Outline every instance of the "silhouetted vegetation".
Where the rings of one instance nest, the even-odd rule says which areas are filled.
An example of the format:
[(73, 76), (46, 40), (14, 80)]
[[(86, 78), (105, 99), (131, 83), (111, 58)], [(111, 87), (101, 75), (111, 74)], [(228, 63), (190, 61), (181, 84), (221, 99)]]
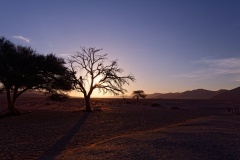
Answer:
[(16, 45), (11, 42), (3, 37), (0, 37), (0, 81), (5, 91), (7, 96), (8, 110), (10, 115), (20, 114), (19, 113), (15, 106), (16, 99), (23, 93), (28, 90), (46, 90), (50, 92), (61, 90), (68, 91), (72, 89), (71, 81), (70, 77), (70, 73), (64, 65), (65, 63), (63, 59), (59, 58), (52, 54), (44, 55), (39, 54), (31, 48), (22, 46)]
[(155, 103), (151, 104), (151, 107), (162, 107), (162, 105), (158, 103)]
[[(2, 86), (0, 86), (0, 94), (3, 93), (4, 89)], [(1, 84), (0, 84), (1, 85)]]
[(53, 101), (64, 101), (68, 99), (70, 97), (66, 94), (62, 93), (52, 93), (54, 94), (50, 94), (48, 97), (48, 99), (52, 100)]
[(145, 98), (146, 96), (146, 95), (143, 90), (136, 90), (138, 91), (133, 91), (133, 92), (132, 94), (134, 99), (135, 97), (138, 103), (139, 99), (140, 98)]
[(239, 106), (235, 106), (232, 108), (228, 107), (228, 112), (232, 112), (233, 114), (240, 115), (240, 111)]
[[(71, 68), (70, 68), (74, 81), (74, 86), (75, 90), (83, 93), (86, 107), (86, 111), (92, 111), (90, 100), (91, 95), (94, 90), (97, 89), (104, 94), (107, 93), (111, 93), (114, 95), (124, 94), (127, 90), (122, 87), (126, 84), (129, 84), (129, 81), (134, 81), (135, 79), (133, 75), (128, 75), (124, 76), (118, 75), (123, 72), (123, 69), (118, 67), (117, 60), (111, 61), (110, 64), (105, 64), (107, 59), (107, 54), (99, 55), (96, 53), (102, 50), (100, 49), (90, 48), (86, 48), (82, 47), (82, 52), (76, 52), (69, 60)], [(81, 73), (80, 77), (77, 73)]]

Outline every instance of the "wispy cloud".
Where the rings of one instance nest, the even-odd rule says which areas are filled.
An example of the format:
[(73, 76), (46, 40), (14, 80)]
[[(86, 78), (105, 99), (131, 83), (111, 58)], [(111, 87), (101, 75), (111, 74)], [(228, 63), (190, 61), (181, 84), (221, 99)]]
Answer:
[(199, 68), (191, 72), (177, 75), (173, 76), (174, 77), (192, 78), (203, 79), (208, 79), (215, 78), (219, 76), (230, 76), (235, 77), (234, 80), (235, 81), (240, 81), (239, 77), (240, 73), (240, 58), (234, 58), (216, 59), (208, 59), (204, 58), (199, 60), (189, 62), (194, 66), (196, 66)]
[(21, 40), (27, 43), (30, 43), (30, 39), (22, 36), (13, 36), (13, 38)]
[(196, 61), (191, 61), (194, 65), (194, 63), (197, 64), (201, 64), (213, 67), (229, 68), (236, 68), (236, 67), (240, 68), (240, 58), (233, 58), (217, 59), (207, 59), (206, 58)]

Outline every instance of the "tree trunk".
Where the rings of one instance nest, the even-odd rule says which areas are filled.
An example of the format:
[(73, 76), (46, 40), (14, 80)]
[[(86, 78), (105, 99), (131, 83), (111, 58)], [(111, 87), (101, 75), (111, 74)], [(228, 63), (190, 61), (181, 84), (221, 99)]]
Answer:
[(14, 105), (15, 107), (16, 97), (17, 96), (13, 96), (13, 98), (11, 98), (11, 94), (10, 90), (7, 90), (6, 94), (7, 93), (8, 110), (7, 116), (8, 115), (20, 115), (20, 112), (16, 109), (15, 109)]
[(14, 107), (13, 105), (12, 107), (12, 103), (10, 90), (7, 90), (6, 94), (7, 94), (8, 110), (8, 112), (11, 113), (13, 111)]
[(86, 110), (88, 112), (92, 112), (92, 110), (90, 102), (90, 96), (84, 96), (85, 100)]

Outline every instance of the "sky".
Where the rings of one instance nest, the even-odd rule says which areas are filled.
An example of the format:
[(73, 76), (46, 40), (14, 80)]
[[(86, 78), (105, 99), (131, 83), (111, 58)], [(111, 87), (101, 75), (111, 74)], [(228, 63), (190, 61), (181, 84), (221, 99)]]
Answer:
[[(227, 89), (232, 89), (240, 86), (240, 0), (87, 0), (34, 0), (0, 0), (0, 36), (4, 36), (16, 44), (30, 46), (38, 52), (44, 54), (53, 53), (57, 56), (65, 58), (73, 54), (77, 51), (81, 51), (80, 46), (102, 48), (101, 54), (107, 53), (109, 60), (113, 60), (118, 59), (119, 66), (124, 69), (125, 74), (133, 74), (137, 81), (125, 87), (130, 95), (135, 90), (144, 90), (146, 94), (155, 93), (180, 92), (199, 88), (212, 90)], [(102, 96), (97, 91), (94, 96)]]

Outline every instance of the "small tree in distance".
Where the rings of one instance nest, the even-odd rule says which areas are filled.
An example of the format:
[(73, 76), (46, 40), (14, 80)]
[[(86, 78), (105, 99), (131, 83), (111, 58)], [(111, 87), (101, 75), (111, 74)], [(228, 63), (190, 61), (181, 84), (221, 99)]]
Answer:
[[(131, 74), (124, 76), (119, 75), (123, 72), (123, 69), (118, 67), (117, 60), (111, 61), (110, 64), (105, 65), (107, 58), (107, 54), (101, 55), (96, 53), (102, 50), (101, 49), (89, 48), (81, 47), (82, 51), (81, 52), (77, 52), (69, 58), (70, 68), (74, 80), (74, 84), (75, 90), (83, 93), (85, 101), (86, 109), (87, 112), (91, 112), (92, 110), (90, 102), (91, 95), (95, 89), (97, 89), (104, 94), (106, 93), (110, 93), (114, 95), (124, 94), (127, 90), (122, 87), (126, 84), (130, 85), (129, 84), (130, 81), (135, 81), (135, 77)], [(81, 72), (80, 75), (78, 75), (79, 71)]]
[(143, 90), (136, 90), (138, 91), (133, 91), (132, 95), (134, 96), (132, 97), (137, 99), (137, 103), (139, 100), (139, 98), (145, 98), (146, 96), (146, 95)]

